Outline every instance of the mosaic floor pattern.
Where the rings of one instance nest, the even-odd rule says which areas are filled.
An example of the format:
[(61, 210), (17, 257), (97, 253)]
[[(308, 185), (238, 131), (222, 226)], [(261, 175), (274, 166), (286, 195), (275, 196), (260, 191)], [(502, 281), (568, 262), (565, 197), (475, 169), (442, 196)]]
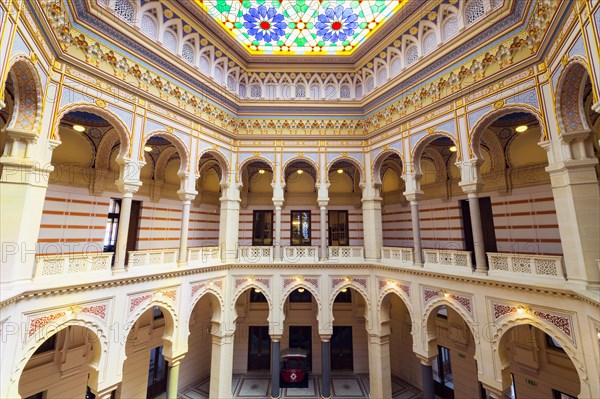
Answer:
[[(333, 398), (346, 399), (367, 399), (369, 392), (369, 375), (361, 375), (345, 374), (343, 375), (332, 375), (331, 380), (331, 392)], [(269, 377), (265, 375), (234, 375), (232, 382), (233, 398), (268, 398), (271, 386)], [(321, 384), (319, 376), (311, 376), (308, 388), (283, 388), (281, 398), (308, 399), (320, 398)], [(421, 392), (416, 388), (396, 377), (392, 377), (392, 383), (393, 399), (422, 399)], [(194, 386), (180, 393), (180, 399), (208, 399), (209, 387), (209, 380), (205, 379)]]

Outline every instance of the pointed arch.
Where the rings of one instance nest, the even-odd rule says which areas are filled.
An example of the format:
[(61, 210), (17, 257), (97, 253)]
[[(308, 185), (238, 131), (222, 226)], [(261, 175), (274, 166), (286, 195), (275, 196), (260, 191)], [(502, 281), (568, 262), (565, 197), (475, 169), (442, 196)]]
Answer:
[[(13, 82), (14, 94), (14, 100), (12, 113), (10, 121), (6, 125), (6, 129), (13, 129), (37, 134), (39, 130), (41, 121), (43, 88), (41, 86), (41, 80), (38, 71), (32, 62), (22, 54), (14, 58), (9, 62), (7, 80), (9, 75)], [(6, 84), (6, 80), (2, 85), (1, 90), (4, 91)]]
[(562, 133), (572, 133), (590, 130), (583, 104), (584, 88), (587, 81), (590, 77), (589, 68), (585, 60), (578, 57), (573, 57), (567, 64), (559, 76), (559, 82), (557, 86), (556, 105), (560, 131)]
[(142, 161), (144, 160), (144, 153), (143, 149), (146, 144), (150, 138), (155, 136), (163, 138), (167, 140), (176, 147), (178, 153), (181, 159), (181, 165), (178, 173), (183, 173), (189, 169), (189, 165), (190, 153), (186, 145), (179, 137), (172, 133), (166, 131), (158, 130), (157, 131), (153, 131), (146, 135), (142, 140), (142, 144), (140, 148), (139, 160)]
[(365, 173), (363, 165), (356, 159), (352, 157), (348, 156), (342, 156), (335, 157), (331, 162), (329, 162), (326, 169), (327, 173), (327, 181), (332, 168), (337, 162), (344, 161), (348, 162), (354, 165), (359, 173), (359, 184), (365, 183)]
[(399, 156), (402, 167), (404, 164), (403, 155), (400, 150), (395, 149), (392, 148), (385, 150), (378, 154), (373, 161), (372, 174), (372, 181), (377, 184), (382, 184), (381, 174), (381, 170), (385, 161), (389, 158), (388, 157), (394, 154)]
[[(432, 133), (427, 134), (420, 139), (416, 144), (412, 150), (411, 155), (414, 170), (418, 173), (421, 173), (420, 161), (424, 152), (426, 147), (437, 138), (445, 137), (451, 139), (455, 146), (459, 147), (458, 146), (456, 137), (449, 133), (444, 131), (435, 131)], [(457, 152), (457, 161), (460, 157), (460, 152)]]

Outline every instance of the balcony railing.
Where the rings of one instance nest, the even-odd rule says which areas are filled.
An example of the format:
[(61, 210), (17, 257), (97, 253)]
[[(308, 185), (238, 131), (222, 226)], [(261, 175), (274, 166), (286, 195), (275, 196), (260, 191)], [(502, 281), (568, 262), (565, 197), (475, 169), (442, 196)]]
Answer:
[(409, 266), (413, 266), (413, 248), (395, 247), (383, 247), (381, 251), (382, 258), (382, 262), (402, 265)]
[(487, 253), (489, 268), (489, 276), (505, 277), (512, 276), (517, 277), (534, 276), (546, 278), (555, 278), (558, 280), (565, 280), (562, 264), (562, 256), (554, 256), (529, 254), (507, 253)]
[(472, 256), (470, 251), (433, 249), (423, 249), (425, 267), (431, 267), (435, 268), (442, 267), (446, 270), (450, 267), (456, 271), (467, 272), (471, 272), (473, 267), (472, 260)]
[(318, 248), (317, 246), (287, 246), (283, 248), (283, 261), (293, 263), (304, 262), (318, 262), (319, 259)]
[(188, 248), (188, 255), (187, 257), (188, 265), (200, 265), (205, 263), (216, 262), (220, 261), (220, 248), (217, 246), (212, 246), (208, 247), (198, 247)]
[(166, 250), (153, 250), (133, 251), (129, 251), (128, 267), (132, 268), (154, 265), (176, 265), (177, 261), (178, 251), (177, 249), (168, 249)]
[(254, 263), (269, 262), (267, 263), (273, 262), (273, 246), (240, 246), (238, 253), (238, 261), (243, 262)]
[(110, 271), (113, 252), (106, 252), (104, 253), (76, 254), (54, 255), (40, 255), (36, 256), (35, 279), (39, 278), (55, 276), (63, 276), (84, 273), (101, 272)]
[(329, 246), (328, 249), (328, 259), (331, 261), (339, 260), (350, 261), (364, 261), (364, 247), (360, 246)]

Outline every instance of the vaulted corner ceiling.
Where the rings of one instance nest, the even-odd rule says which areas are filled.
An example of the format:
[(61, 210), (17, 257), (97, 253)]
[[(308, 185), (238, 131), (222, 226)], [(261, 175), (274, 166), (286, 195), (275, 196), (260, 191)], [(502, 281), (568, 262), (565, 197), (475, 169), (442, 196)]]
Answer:
[(222, 29), (232, 36), (251, 54), (264, 54), (287, 55), (291, 54), (324, 55), (336, 54), (349, 56), (406, 4), (408, 0), (194, 0), (196, 4), (210, 15)]
[(559, 3), (554, 0), (36, 0), (60, 59), (76, 64), (93, 75), (108, 80), (117, 79), (119, 87), (146, 96), (149, 100), (185, 113), (232, 135), (278, 132), (309, 132), (321, 135), (333, 131), (338, 135), (367, 136), (389, 128), (418, 113), (429, 112), (444, 101), (513, 72), (516, 64), (529, 65), (539, 60), (539, 50), (551, 25), (557, 27), (561, 20), (554, 18), (559, 8), (564, 12), (570, 2)]

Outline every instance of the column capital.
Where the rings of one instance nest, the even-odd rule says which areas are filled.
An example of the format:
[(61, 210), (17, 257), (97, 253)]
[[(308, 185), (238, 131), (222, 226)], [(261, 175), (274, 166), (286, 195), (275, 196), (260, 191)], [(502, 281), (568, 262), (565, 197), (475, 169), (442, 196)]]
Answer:
[(167, 360), (169, 364), (170, 367), (173, 367), (178, 366), (185, 356), (187, 354), (180, 354), (172, 357), (164, 356), (165, 360)]
[(113, 384), (108, 387), (103, 388), (95, 391), (92, 388), (92, 391), (98, 399), (107, 399), (111, 398), (112, 394), (112, 392), (116, 390), (117, 389), (120, 382), (119, 383)]
[(273, 342), (280, 342), (283, 334), (270, 334), (270, 337)]
[(419, 201), (422, 199), (423, 193), (422, 191), (406, 191), (402, 193), (406, 198), (408, 200), (411, 202), (414, 202)]
[(273, 204), (276, 208), (280, 208), (283, 207), (284, 203), (284, 200), (282, 199), (277, 199), (273, 198)]
[(326, 208), (328, 206), (329, 198), (325, 199), (320, 199), (317, 201), (320, 208)]
[(198, 193), (197, 191), (189, 191), (180, 189), (180, 190), (176, 191), (181, 201), (186, 202), (190, 202), (195, 199), (195, 198)]
[(26, 141), (35, 142), (37, 141), (39, 137), (35, 131), (26, 130), (22, 129), (18, 129), (10, 127), (6, 127), (4, 130), (8, 136), (14, 139), (22, 140)]
[(477, 194), (481, 191), (482, 187), (482, 183), (478, 182), (461, 182), (463, 181), (459, 182), (459, 186), (462, 188), (463, 192), (469, 195), (472, 195)]
[(132, 197), (139, 189), (142, 185), (142, 181), (125, 181), (120, 179), (116, 181), (117, 189), (118, 187), (119, 192), (123, 194), (123, 196), (128, 196)]
[(321, 342), (330, 342), (332, 335), (332, 333), (319, 333), (319, 335)]
[(431, 366), (433, 361), (436, 359), (436, 356), (431, 357), (427, 357), (417, 353), (415, 353), (416, 356), (422, 365), (429, 366)]

